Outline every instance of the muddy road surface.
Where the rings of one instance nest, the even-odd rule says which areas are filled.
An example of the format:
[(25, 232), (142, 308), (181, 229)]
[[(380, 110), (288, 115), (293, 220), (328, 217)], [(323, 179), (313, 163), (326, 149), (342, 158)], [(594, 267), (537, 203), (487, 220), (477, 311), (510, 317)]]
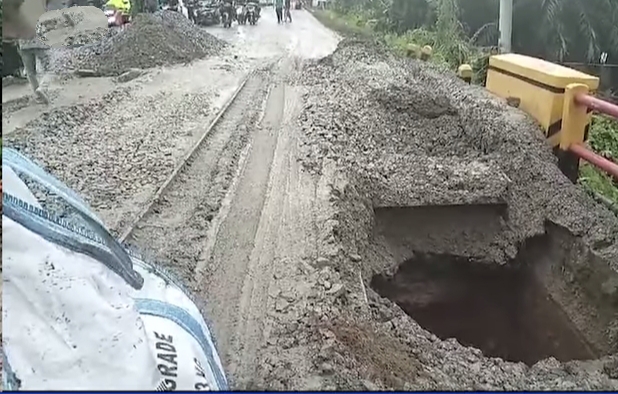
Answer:
[[(560, 174), (535, 125), (514, 109), (451, 76), (410, 60), (397, 59), (376, 44), (341, 39), (304, 11), (293, 11), (293, 24), (278, 25), (273, 7), (264, 7), (257, 26), (196, 28), (173, 18), (150, 20), (143, 36), (157, 36), (170, 29), (191, 39), (174, 49), (154, 44), (155, 52), (137, 54), (155, 58), (157, 67), (126, 67), (134, 60), (121, 53), (109, 53), (112, 44), (59, 54), (55, 59), (98, 67), (92, 53), (106, 53), (104, 59), (119, 59), (114, 76), (78, 78), (63, 71), (49, 82), (51, 106), (30, 104), (27, 86), (3, 87), (3, 126), (6, 144), (18, 148), (83, 195), (121, 239), (170, 271), (187, 287), (210, 324), (231, 385), (237, 389), (300, 390), (451, 390), (616, 389), (618, 379), (616, 304), (618, 289), (618, 221)], [(196, 59), (168, 65), (171, 54), (174, 59)]]
[[(301, 108), (302, 92), (292, 84), (305, 62), (332, 53), (340, 39), (321, 25), (308, 13), (300, 12), (292, 25), (277, 25), (274, 9), (265, 7), (258, 26), (235, 26), (231, 29), (211, 28), (206, 31), (228, 44), (220, 53), (188, 64), (142, 70), (127, 82), (119, 76), (80, 78), (65, 75), (51, 77), (47, 87), (53, 103), (48, 108), (30, 103), (27, 84), (6, 87), (3, 117), (7, 143), (32, 157), (85, 196), (116, 234), (175, 273), (194, 294), (213, 328), (231, 380), (238, 388), (272, 384), (260, 372), (263, 366), (258, 355), (265, 342), (274, 338), (280, 326), (267, 324), (275, 294), (295, 288), (295, 284), (275, 284), (276, 271), (285, 272), (285, 257), (300, 252), (290, 247), (286, 228), (281, 225), (283, 214), (297, 226), (305, 214), (312, 215), (313, 189), (299, 190), (300, 166), (297, 162), (295, 124)], [(297, 368), (305, 369), (294, 386), (304, 386), (311, 367), (299, 356)], [(295, 242), (305, 243), (305, 231), (293, 230)], [(305, 217), (305, 227), (314, 228), (314, 222)], [(281, 381), (275, 387), (287, 387), (293, 383)], [(53, 196), (42, 196), (53, 207)], [(71, 57), (63, 51), (56, 57)]]
[[(270, 371), (266, 376), (261, 353), (268, 342), (276, 341), (287, 319), (270, 315), (281, 307), (297, 289), (297, 281), (283, 282), (287, 260), (298, 254), (310, 260), (315, 258), (311, 241), (306, 239), (314, 225), (315, 186), (310, 182), (302, 184), (296, 149), (298, 144), (295, 124), (302, 106), (301, 90), (292, 84), (305, 61), (323, 56), (334, 50), (338, 39), (320, 25), (307, 13), (301, 13), (293, 25), (277, 25), (273, 10), (265, 7), (259, 26), (240, 26), (233, 29), (212, 28), (208, 31), (232, 44), (232, 54), (259, 62), (261, 66), (249, 75), (220, 119), (209, 132), (204, 143), (159, 198), (128, 235), (128, 242), (152, 250), (161, 261), (171, 262), (169, 268), (182, 275), (182, 279), (198, 296), (213, 328), (230, 376), (236, 387), (305, 387), (312, 382), (312, 365), (302, 352), (293, 356), (273, 359), (274, 366), (289, 374), (288, 362), (301, 371), (297, 376), (270, 378)], [(312, 47), (300, 42), (310, 38), (313, 31), (317, 34)], [(302, 228), (290, 230), (291, 222)]]

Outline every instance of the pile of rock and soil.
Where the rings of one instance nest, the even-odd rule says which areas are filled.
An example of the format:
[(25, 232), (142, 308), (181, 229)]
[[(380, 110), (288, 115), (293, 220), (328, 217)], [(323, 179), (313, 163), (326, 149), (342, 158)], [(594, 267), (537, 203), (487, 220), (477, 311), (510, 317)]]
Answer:
[(112, 33), (107, 27), (107, 19), (101, 9), (90, 6), (74, 7), (66, 9), (58, 9), (49, 11), (42, 15), (37, 26), (37, 32), (46, 44), (55, 49), (85, 45), (99, 41)]
[[(392, 56), (378, 44), (357, 40), (344, 40), (332, 55), (306, 67), (302, 83), (308, 88), (299, 126), (303, 129), (302, 162), (307, 171), (330, 180), (334, 214), (324, 225), (321, 263), (342, 282), (343, 291), (327, 292), (312, 318), (305, 319), (306, 332), (313, 332), (320, 350), (313, 360), (329, 389), (482, 390), (585, 390), (616, 389), (618, 339), (618, 315), (615, 307), (618, 294), (618, 219), (562, 175), (536, 124), (520, 112), (493, 97), (480, 87), (470, 86), (434, 66)], [(484, 270), (480, 284), (495, 282), (492, 291), (508, 291), (495, 283), (515, 283), (530, 272), (534, 279), (514, 289), (523, 296), (512, 305), (492, 306), (489, 319), (480, 311), (447, 305), (448, 297), (462, 298), (465, 277)], [(433, 280), (429, 272), (408, 272), (423, 266), (440, 271), (463, 270), (459, 275)], [(464, 338), (479, 338), (492, 323), (506, 330), (477, 344)], [(520, 333), (533, 332), (508, 344), (494, 343), (505, 331)], [(435, 322), (437, 312), (450, 311), (433, 333), (425, 322)], [(442, 334), (439, 327), (451, 329), (465, 323), (467, 332)], [(555, 315), (562, 326), (550, 328), (543, 320)], [(579, 348), (571, 347), (564, 338), (575, 338)], [(400, 280), (403, 274), (410, 275), (407, 284)], [(540, 328), (529, 326), (539, 319)], [(300, 334), (289, 332), (290, 337), (301, 338)], [(530, 299), (538, 291), (540, 299)], [(411, 314), (421, 309), (425, 315)]]
[(71, 48), (74, 48), (83, 46), (93, 44), (112, 37), (116, 32), (115, 30), (104, 27), (99, 27), (99, 28), (83, 31), (77, 32), (66, 37), (64, 41), (64, 46)]
[(83, 69), (92, 70), (101, 75), (118, 75), (130, 69), (138, 68), (143, 69), (168, 65), (188, 63), (194, 60), (220, 53), (225, 46), (224, 42), (216, 38), (193, 24), (179, 13), (163, 11), (152, 14), (138, 14), (134, 19), (131, 25), (119, 31), (113, 29), (103, 38), (65, 53), (60, 61), (64, 69)]

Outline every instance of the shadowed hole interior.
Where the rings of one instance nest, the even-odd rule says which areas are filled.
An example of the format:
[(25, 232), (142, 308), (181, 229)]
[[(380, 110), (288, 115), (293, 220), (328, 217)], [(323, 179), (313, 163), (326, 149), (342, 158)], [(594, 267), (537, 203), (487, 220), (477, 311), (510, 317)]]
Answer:
[(467, 258), (449, 255), (439, 255), (422, 253), (403, 263), (394, 276), (388, 277), (381, 275), (374, 276), (372, 286), (379, 294), (392, 300), (423, 327), (442, 339), (455, 338), (464, 345), (481, 349), (486, 356), (496, 357), (515, 362), (521, 361), (529, 365), (551, 356), (561, 361), (594, 358), (594, 354), (572, 326), (567, 318), (536, 281), (529, 270), (502, 266), (470, 263)]

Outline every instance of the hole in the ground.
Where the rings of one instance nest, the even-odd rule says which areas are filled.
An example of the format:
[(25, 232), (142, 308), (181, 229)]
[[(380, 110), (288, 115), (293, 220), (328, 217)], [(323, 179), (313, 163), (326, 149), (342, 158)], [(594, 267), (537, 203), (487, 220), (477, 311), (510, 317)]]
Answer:
[(485, 264), (471, 263), (466, 258), (449, 255), (417, 253), (415, 257), (401, 264), (394, 276), (375, 275), (371, 285), (379, 294), (392, 300), (424, 328), (442, 339), (455, 338), (464, 345), (481, 349), (486, 356), (497, 357), (510, 361), (521, 361), (529, 365), (551, 356), (561, 361), (595, 358), (595, 354), (559, 307), (547, 294), (528, 269)]

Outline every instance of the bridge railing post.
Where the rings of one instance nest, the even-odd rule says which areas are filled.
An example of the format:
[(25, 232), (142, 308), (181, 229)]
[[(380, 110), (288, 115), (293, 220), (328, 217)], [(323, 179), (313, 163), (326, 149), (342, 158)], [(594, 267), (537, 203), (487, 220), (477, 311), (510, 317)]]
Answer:
[(574, 144), (580, 144), (584, 143), (586, 131), (585, 131), (589, 121), (588, 112), (585, 106), (578, 105), (575, 99), (577, 95), (589, 93), (589, 87), (584, 84), (574, 83), (566, 86), (564, 96), (561, 133), (558, 154), (560, 168), (567, 177), (573, 182), (577, 182), (579, 169), (579, 162), (580, 158), (569, 149)]
[(426, 45), (422, 47), (420, 53), (420, 59), (423, 61), (427, 61), (431, 58), (433, 51), (432, 47), (428, 45)]
[(459, 66), (457, 73), (458, 77), (467, 83), (471, 83), (472, 82), (473, 72), (472, 67), (468, 64), (463, 64)]

